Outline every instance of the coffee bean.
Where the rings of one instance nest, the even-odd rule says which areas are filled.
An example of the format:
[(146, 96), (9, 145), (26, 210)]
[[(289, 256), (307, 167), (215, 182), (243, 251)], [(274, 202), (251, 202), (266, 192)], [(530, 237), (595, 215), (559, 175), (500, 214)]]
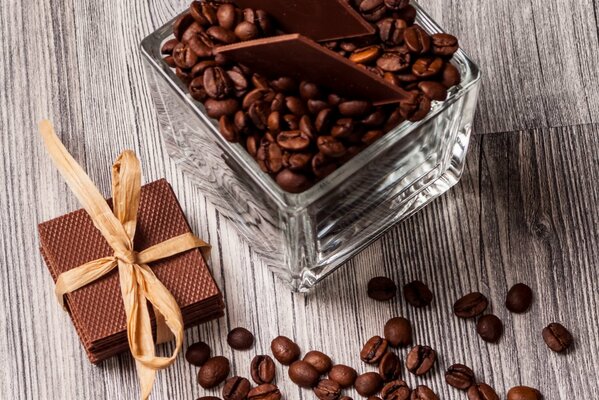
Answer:
[(542, 400), (543, 396), (537, 389), (525, 386), (518, 386), (510, 389), (507, 394), (507, 400)]
[(191, 40), (198, 35), (202, 34), (204, 32), (204, 28), (201, 25), (196, 22), (193, 22), (187, 29), (183, 34), (181, 41), (185, 43), (187, 43)]
[(390, 346), (395, 347), (404, 347), (412, 344), (412, 329), (410, 321), (405, 318), (401, 317), (396, 317), (387, 321), (384, 327), (384, 336)]
[(188, 88), (190, 94), (195, 100), (200, 101), (204, 101), (209, 97), (204, 88), (203, 79), (202, 75), (199, 77), (195, 78), (189, 83)]
[(300, 97), (305, 101), (316, 99), (320, 98), (322, 94), (320, 88), (316, 84), (306, 81), (302, 81), (299, 86)]
[(442, 84), (434, 81), (425, 81), (418, 84), (419, 89), (429, 98), (433, 100), (440, 101), (445, 101), (447, 97), (447, 91), (446, 87)]
[(426, 284), (419, 280), (415, 280), (407, 284), (403, 287), (403, 291), (404, 299), (410, 304), (415, 307), (419, 308), (428, 306), (432, 302), (433, 298), (433, 294)]
[(379, 56), (382, 51), (381, 47), (374, 45), (375, 46), (370, 46), (362, 48), (356, 50), (350, 55), (349, 59), (355, 63), (360, 64), (367, 64), (375, 61)]
[(388, 45), (394, 46), (403, 43), (405, 31), (408, 27), (406, 22), (401, 19), (386, 18), (382, 20), (377, 23), (379, 30), (379, 36), (382, 41)]
[(363, 119), (361, 120), (361, 124), (362, 124), (368, 127), (378, 127), (382, 126), (385, 122), (386, 118), (385, 112), (382, 109), (378, 109), (368, 115)]
[(276, 90), (285, 93), (290, 93), (294, 92), (297, 88), (298, 87), (296, 82), (292, 78), (286, 77), (281, 77), (279, 78), (274, 80), (270, 82), (270, 85)]
[(274, 356), (281, 364), (285, 365), (289, 365), (298, 359), (300, 355), (300, 350), (297, 344), (296, 344), (288, 338), (284, 336), (279, 336), (271, 341), (271, 350)]
[(417, 387), (412, 391), (410, 399), (413, 400), (439, 400), (438, 396), (428, 387), (424, 385), (420, 385)]
[(513, 286), (508, 292), (505, 303), (508, 310), (515, 313), (523, 313), (527, 311), (532, 303), (533, 295), (532, 289), (527, 285), (522, 283), (518, 283)]
[(408, 70), (410, 67), (411, 58), (410, 54), (402, 54), (391, 52), (385, 52), (381, 57), (377, 59), (376, 65), (381, 69), (386, 72), (402, 72)]
[[(217, 66), (215, 62), (211, 60), (203, 60), (194, 65), (194, 66), (191, 71), (191, 75), (195, 78), (203, 78), (203, 75), (206, 69)], [(203, 79), (202, 81), (202, 86), (203, 84)]]
[(176, 75), (183, 83), (188, 84), (189, 84), (191, 80), (191, 76), (189, 72), (189, 70), (180, 68), (181, 67), (176, 66)]
[(232, 120), (229, 116), (224, 115), (219, 118), (219, 128), (220, 132), (225, 139), (230, 142), (235, 143), (239, 141), (239, 137), (238, 132)]
[(196, 366), (201, 366), (210, 358), (211, 350), (207, 344), (203, 342), (198, 342), (189, 346), (185, 354), (185, 357), (188, 362)]
[(231, 80), (225, 70), (219, 67), (211, 67), (206, 69), (203, 75), (203, 82), (205, 91), (211, 98), (218, 99), (223, 99), (230, 95), (234, 88)]
[(194, 66), (198, 59), (197, 55), (193, 52), (188, 44), (184, 43), (179, 43), (174, 47), (173, 52), (173, 59), (176, 65), (177, 66), (183, 69), (189, 69)]
[(320, 136), (317, 140), (317, 145), (320, 151), (326, 156), (335, 158), (342, 157), (346, 152), (346, 148), (342, 143), (331, 136)]
[(173, 31), (175, 38), (179, 41), (181, 41), (184, 33), (194, 22), (194, 19), (190, 13), (185, 13), (178, 18), (175, 22), (173, 26)]
[(312, 184), (309, 178), (303, 174), (298, 172), (293, 171), (290, 169), (282, 169), (277, 175), (275, 180), (280, 187), (284, 190), (290, 193), (299, 193), (303, 192), (309, 188)]
[(568, 349), (572, 345), (573, 341), (573, 337), (569, 331), (562, 325), (558, 323), (550, 323), (547, 327), (543, 329), (542, 334), (544, 340), (548, 347), (555, 352), (562, 352)]
[(409, 5), (409, 0), (385, 0), (384, 2), (386, 7), (391, 10), (399, 10), (404, 8)]
[(287, 167), (291, 170), (296, 172), (299, 171), (303, 171), (309, 168), (311, 164), (313, 158), (313, 154), (309, 153), (294, 153), (289, 156), (288, 161)]
[(343, 388), (347, 388), (353, 386), (357, 376), (356, 370), (348, 366), (340, 364), (337, 364), (332, 367), (328, 374), (328, 378), (336, 382)]
[(259, 385), (266, 383), (270, 383), (274, 380), (276, 372), (274, 363), (271, 357), (267, 355), (258, 355), (253, 358), (250, 366), (250, 370), (251, 376), (255, 383)]
[(219, 355), (208, 360), (203, 364), (198, 373), (197, 378), (198, 383), (205, 389), (210, 389), (215, 387), (224, 381), (229, 374), (230, 368), (229, 360), (226, 358)]
[(458, 69), (454, 65), (450, 63), (446, 63), (445, 67), (442, 73), (442, 79), (441, 83), (447, 88), (449, 88), (459, 84), (461, 79), (460, 73)]
[(479, 384), (474, 384), (468, 389), (467, 394), (469, 400), (501, 400), (497, 394), (493, 388), (488, 385), (484, 383), (477, 383)]
[(332, 380), (328, 379), (322, 379), (313, 390), (318, 399), (323, 400), (335, 400), (339, 399), (341, 392), (341, 388), (339, 384)]
[(311, 388), (315, 386), (318, 382), (320, 374), (311, 364), (305, 361), (301, 360), (292, 363), (289, 368), (288, 373), (291, 380), (296, 384), (301, 387), (307, 388)]
[(367, 341), (364, 345), (360, 353), (361, 360), (368, 364), (377, 364), (383, 357), (387, 351), (388, 347), (388, 343), (386, 339), (384, 339), (379, 336), (374, 336)]
[(293, 151), (301, 151), (307, 149), (311, 141), (309, 136), (305, 133), (300, 130), (294, 131), (284, 131), (280, 133), (277, 137), (277, 142), (282, 149)]
[(488, 305), (488, 301), (486, 297), (481, 293), (477, 292), (473, 292), (464, 296), (454, 303), (453, 310), (456, 316), (463, 318), (472, 318), (477, 316), (483, 313), (486, 309)]
[(260, 34), (268, 36), (273, 33), (273, 26), (270, 16), (263, 10), (259, 10), (245, 9), (243, 12), (244, 18), (246, 21), (254, 24), (259, 28)]
[(262, 131), (267, 128), (268, 118), (270, 114), (270, 109), (268, 103), (265, 101), (257, 101), (250, 105), (248, 110), (248, 114), (252, 122), (256, 128)]
[(441, 58), (437, 57), (436, 58), (430, 57), (421, 57), (413, 63), (412, 70), (413, 74), (420, 78), (428, 78), (433, 77), (437, 75), (443, 70), (444, 66), (444, 62)]
[(237, 14), (236, 9), (234, 5), (230, 3), (225, 3), (220, 5), (217, 9), (216, 14), (219, 25), (224, 28), (230, 30), (234, 29), (237, 21)]
[(318, 114), (329, 107), (328, 103), (323, 100), (308, 100), (307, 103), (308, 109), (311, 114)]
[(409, 25), (413, 25), (415, 21), (417, 14), (417, 10), (413, 6), (408, 4), (397, 12), (395, 13), (396, 17), (404, 20)]
[(237, 37), (242, 41), (247, 41), (255, 39), (259, 37), (259, 31), (255, 24), (245, 21), (241, 21), (235, 28), (234, 32)]
[(379, 392), (382, 388), (384, 384), (383, 378), (379, 374), (375, 372), (367, 372), (358, 376), (355, 381), (354, 386), (356, 390), (360, 395), (365, 397), (369, 396), (374, 395)]
[(236, 376), (237, 377), (232, 377), (226, 380), (223, 388), (222, 395), (224, 400), (242, 400), (246, 399), (251, 387), (249, 380), (245, 378)]
[(385, 134), (382, 130), (372, 130), (365, 133), (361, 140), (365, 145), (369, 145), (373, 143), (379, 139)]
[(432, 369), (436, 360), (437, 356), (435, 350), (428, 346), (417, 345), (411, 349), (407, 356), (406, 361), (406, 366), (408, 371), (418, 376), (424, 375)]
[(176, 39), (171, 39), (163, 43), (161, 50), (161, 54), (166, 55), (172, 55), (174, 49), (179, 43), (180, 42)]
[(363, 0), (359, 5), (359, 10), (362, 15), (367, 21), (374, 22), (380, 19), (386, 14), (387, 10), (384, 3), (384, 0)]
[(445, 379), (448, 384), (453, 387), (462, 390), (466, 390), (474, 384), (475, 377), (472, 369), (462, 364), (455, 364), (450, 366), (445, 373)]
[(396, 296), (397, 287), (395, 283), (389, 277), (379, 276), (371, 279), (368, 283), (368, 287), (367, 292), (369, 297), (375, 300), (382, 301), (390, 300), (392, 298)]
[(355, 121), (351, 118), (344, 118), (337, 120), (335, 124), (331, 130), (331, 136), (336, 139), (347, 138), (351, 136), (355, 131), (356, 126)]
[(410, 96), (407, 97), (401, 100), (399, 109), (402, 117), (412, 122), (416, 122), (422, 120), (427, 116), (431, 109), (431, 100), (421, 92), (416, 91), (414, 92), (410, 92)]
[(367, 101), (352, 100), (354, 101), (345, 101), (339, 104), (338, 108), (340, 113), (344, 116), (349, 117), (356, 117), (361, 116), (367, 113), (371, 109), (371, 104)]
[(330, 357), (323, 353), (319, 351), (310, 351), (304, 356), (303, 361), (307, 362), (313, 366), (321, 375), (328, 373), (332, 366), (332, 361)]
[(227, 342), (233, 349), (240, 350), (246, 350), (252, 347), (254, 340), (254, 335), (250, 331), (245, 328), (241, 327), (237, 327), (230, 331), (227, 337)]
[(449, 57), (453, 55), (457, 51), (459, 47), (457, 38), (452, 35), (444, 33), (437, 33), (432, 35), (433, 50), (434, 54), (440, 56)]
[(306, 114), (307, 110), (302, 100), (297, 97), (292, 96), (288, 96), (285, 100), (287, 109), (297, 116), (302, 116)]
[(503, 332), (503, 323), (497, 316), (490, 314), (481, 317), (478, 321), (476, 327), (477, 332), (481, 338), (487, 342), (494, 343), (498, 342)]
[(239, 102), (235, 99), (215, 100), (217, 99), (208, 98), (204, 103), (207, 115), (212, 118), (217, 119), (224, 115), (233, 115), (237, 112), (239, 108)]
[(401, 380), (396, 380), (388, 383), (382, 388), (381, 392), (381, 396), (382, 400), (407, 400), (410, 398), (411, 390), (405, 381)]
[[(271, 142), (267, 140), (263, 140), (257, 152), (257, 160), (259, 165), (264, 172), (269, 173), (277, 173), (281, 170), (282, 166), (282, 152), (277, 143)], [(276, 354), (275, 353), (275, 358), (279, 359)], [(299, 350), (298, 355), (299, 357)]]
[(334, 172), (337, 168), (337, 164), (335, 160), (319, 152), (312, 158), (312, 171), (317, 178), (323, 179)]
[(204, 26), (211, 25), (218, 23), (216, 12), (213, 6), (203, 1), (193, 1), (190, 6), (190, 13), (197, 22)]
[(401, 371), (401, 361), (395, 353), (391, 352), (387, 352), (381, 359), (379, 365), (379, 373), (385, 381), (390, 381), (399, 378)]
[[(191, 50), (200, 58), (204, 58), (213, 57), (213, 50), (215, 45), (211, 38), (205, 33), (202, 32), (195, 35), (190, 39), (188, 43)], [(216, 59), (213, 60), (216, 61)]]
[(309, 116), (305, 115), (300, 118), (299, 129), (301, 131), (311, 139), (316, 135), (315, 128)]
[(174, 58), (171, 54), (163, 59), (166, 64), (171, 68), (175, 68), (176, 66), (174, 59)]
[(418, 54), (424, 54), (429, 52), (431, 48), (431, 38), (424, 29), (417, 25), (413, 25), (405, 30), (404, 35), (404, 40), (406, 45), (411, 52)]
[(263, 384), (256, 387), (250, 390), (247, 397), (248, 400), (281, 400), (282, 396), (277, 386), (272, 384), (266, 383), (268, 384)]

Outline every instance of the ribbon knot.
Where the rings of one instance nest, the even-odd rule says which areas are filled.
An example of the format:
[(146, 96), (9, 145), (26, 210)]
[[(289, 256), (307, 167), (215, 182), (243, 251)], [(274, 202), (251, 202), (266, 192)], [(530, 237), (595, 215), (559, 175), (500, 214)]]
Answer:
[[(141, 390), (141, 398), (145, 400), (149, 397), (155, 378), (156, 371), (172, 365), (181, 349), (183, 338), (183, 320), (180, 309), (173, 296), (157, 278), (148, 264), (196, 248), (210, 246), (189, 232), (170, 239), (137, 253), (133, 248), (141, 188), (141, 169), (139, 161), (132, 151), (123, 151), (112, 167), (113, 210), (111, 210), (106, 201), (82, 168), (71, 156), (56, 135), (50, 122), (45, 120), (38, 125), (47, 150), (61, 174), (113, 251), (113, 255), (89, 262), (59, 275), (56, 282), (55, 293), (60, 304), (64, 306), (64, 296), (93, 282), (117, 268), (127, 323), (127, 335), (131, 354), (135, 359)], [(155, 344), (153, 338), (148, 302), (153, 306), (159, 337), (174, 336), (176, 345), (171, 357), (155, 357)]]

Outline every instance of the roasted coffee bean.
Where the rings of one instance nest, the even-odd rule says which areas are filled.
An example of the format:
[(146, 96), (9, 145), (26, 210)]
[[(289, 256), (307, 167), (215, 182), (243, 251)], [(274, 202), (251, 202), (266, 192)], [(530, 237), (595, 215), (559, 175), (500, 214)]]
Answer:
[(410, 67), (411, 58), (410, 54), (402, 54), (391, 52), (386, 52), (377, 60), (376, 65), (381, 69), (386, 72), (400, 72), (408, 70)]
[(288, 156), (286, 167), (295, 172), (299, 172), (307, 170), (311, 164), (311, 162), (313, 155), (312, 153), (293, 153)]
[(385, 381), (390, 381), (399, 378), (401, 371), (401, 362), (399, 358), (395, 353), (391, 352), (387, 352), (381, 359), (379, 365), (379, 372), (382, 377)]
[(386, 7), (391, 10), (399, 10), (404, 8), (409, 5), (409, 0), (385, 0), (384, 2)]
[[(257, 160), (260, 167), (264, 172), (269, 173), (278, 173), (282, 168), (282, 152), (278, 144), (271, 142), (267, 140), (264, 140), (258, 149), (257, 154)], [(274, 347), (273, 352), (275, 358), (279, 359), (276, 353), (274, 353)], [(299, 357), (299, 350), (298, 355)]]
[[(248, 133), (248, 132), (250, 128), (250, 120), (248, 115), (244, 111), (240, 110), (235, 113), (234, 118), (234, 124), (237, 129), (240, 133)], [(256, 146), (255, 147), (256, 151), (257, 151), (258, 142), (256, 142)], [(255, 156), (257, 152), (252, 153), (249, 153)]]
[(472, 318), (477, 316), (483, 313), (486, 309), (488, 305), (488, 301), (486, 297), (481, 293), (477, 292), (473, 292), (464, 296), (454, 303), (453, 310), (455, 315), (461, 318)]
[(171, 54), (163, 59), (166, 64), (171, 68), (175, 68), (177, 67), (175, 61), (174, 62), (174, 58)]
[(298, 87), (296, 82), (292, 78), (286, 77), (281, 77), (270, 82), (270, 85), (276, 90), (285, 93), (290, 93), (294, 92), (297, 88)]
[(396, 317), (387, 321), (384, 327), (384, 335), (390, 346), (395, 347), (405, 347), (412, 344), (412, 329), (410, 321), (408, 319), (401, 317)]
[(251, 387), (249, 380), (242, 377), (236, 376), (230, 378), (226, 380), (222, 391), (222, 395), (224, 400), (242, 400), (246, 399)]
[(328, 103), (323, 100), (308, 100), (307, 103), (308, 109), (311, 114), (318, 114), (329, 107)]
[(161, 53), (164, 55), (172, 55), (174, 49), (179, 43), (180, 42), (176, 39), (171, 39), (163, 43), (161, 49)]
[(367, 292), (369, 297), (375, 300), (382, 301), (386, 301), (391, 299), (396, 296), (397, 287), (394, 281), (387, 277), (380, 276), (371, 279), (368, 283), (368, 287)]
[(307, 149), (310, 144), (310, 137), (305, 133), (300, 130), (294, 131), (282, 131), (277, 137), (277, 142), (282, 149), (293, 151), (301, 151)]
[(435, 350), (428, 346), (417, 345), (411, 349), (406, 358), (406, 366), (408, 371), (418, 376), (424, 375), (432, 369), (437, 358)]
[(250, 105), (248, 112), (249, 117), (256, 128), (260, 130), (264, 130), (267, 128), (268, 120), (270, 113), (270, 107), (266, 101), (257, 101)]
[(302, 100), (297, 97), (292, 96), (288, 96), (287, 98), (286, 96), (285, 102), (287, 109), (295, 115), (298, 116), (302, 116), (306, 114), (307, 110)]
[(327, 97), (327, 101), (330, 107), (337, 107), (344, 99), (339, 95), (334, 93), (333, 94), (329, 94)]
[(280, 112), (276, 111), (274, 111), (269, 114), (267, 121), (267, 126), (269, 130), (270, 131), (274, 133), (278, 132), (281, 130), (282, 126), (282, 118)]
[(445, 373), (445, 379), (448, 384), (453, 387), (462, 390), (466, 390), (474, 384), (475, 377), (474, 373), (472, 369), (462, 364), (455, 364), (450, 366)]
[(250, 390), (247, 397), (248, 400), (281, 400), (282, 396), (277, 386), (272, 384), (266, 383), (268, 384), (263, 384), (256, 387)]
[[(189, 41), (189, 46), (194, 53), (200, 58), (204, 58), (213, 57), (213, 50), (215, 45), (211, 38), (205, 33), (201, 32), (193, 36)], [(214, 58), (215, 63), (217, 58)]]
[(253, 104), (258, 101), (262, 101), (265, 97), (268, 92), (267, 90), (261, 89), (254, 89), (245, 95), (242, 101), (242, 105), (243, 109), (249, 109), (249, 107)]
[(400, 102), (400, 106), (399, 108), (401, 116), (411, 122), (415, 122), (419, 121), (423, 119), (427, 116), (431, 109), (431, 100), (421, 92), (416, 91), (414, 92), (410, 92), (410, 96), (405, 98)]
[(297, 116), (293, 114), (285, 114), (283, 117), (283, 125), (289, 130), (299, 130), (299, 120)]
[(223, 99), (229, 96), (232, 92), (234, 88), (233, 83), (224, 69), (217, 67), (208, 67), (203, 74), (203, 80), (204, 88), (209, 96), (215, 99)]
[(415, 21), (417, 14), (417, 10), (413, 6), (408, 4), (404, 7), (398, 11), (393, 14), (398, 18), (403, 19), (409, 25), (413, 25)]
[(319, 351), (310, 351), (304, 356), (303, 361), (307, 362), (313, 366), (321, 375), (328, 373), (332, 366), (332, 361), (330, 357), (323, 353)]
[(407, 26), (406, 22), (400, 19), (387, 18), (378, 22), (377, 25), (379, 29), (379, 35), (381, 40), (388, 45), (392, 46), (401, 44), (404, 40), (404, 33), (408, 26)]
[(302, 81), (299, 86), (300, 97), (305, 101), (316, 99), (319, 99), (322, 95), (321, 91), (318, 85), (306, 81)]
[(252, 347), (254, 342), (254, 335), (250, 331), (245, 328), (241, 327), (237, 327), (230, 331), (227, 336), (227, 342), (233, 349), (240, 350), (246, 350)]
[(400, 108), (399, 107), (391, 113), (383, 127), (384, 131), (390, 131), (398, 126), (403, 122), (405, 121), (405, 118), (403, 118)]
[(442, 84), (438, 82), (432, 81), (419, 82), (418, 87), (424, 94), (426, 96), (432, 100), (441, 101), (446, 100), (447, 96), (447, 91), (446, 87)]
[(420, 78), (428, 78), (433, 77), (437, 75), (443, 70), (444, 66), (444, 62), (441, 58), (437, 57), (436, 58), (430, 57), (421, 57), (413, 64), (412, 69), (413, 74)]
[(300, 350), (297, 344), (296, 344), (288, 338), (284, 336), (279, 336), (271, 341), (271, 350), (274, 356), (281, 364), (285, 365), (289, 365), (298, 359), (300, 355)]
[(363, 144), (369, 145), (373, 143), (384, 135), (384, 132), (380, 130), (372, 130), (367, 132), (362, 136), (361, 140)]
[(362, 124), (368, 127), (378, 127), (382, 126), (385, 122), (386, 116), (384, 111), (380, 109), (376, 109), (376, 110), (368, 115), (363, 119), (361, 121)]
[(331, 130), (331, 134), (335, 139), (346, 138), (350, 137), (354, 133), (355, 129), (355, 121), (351, 118), (343, 118), (336, 121), (335, 126)]
[(300, 118), (299, 126), (299, 130), (301, 131), (311, 139), (315, 136), (316, 132), (315, 133), (315, 128), (309, 116), (305, 115)]
[(508, 292), (505, 303), (508, 310), (515, 313), (523, 313), (527, 311), (532, 303), (533, 295), (532, 289), (527, 285), (522, 283), (518, 283), (513, 286)]
[(218, 23), (218, 21), (214, 7), (206, 2), (202, 1), (193, 1), (190, 6), (190, 13), (197, 22), (204, 26), (211, 25)]
[(387, 10), (385, 6), (384, 0), (363, 0), (359, 6), (359, 10), (362, 15), (366, 20), (371, 22), (375, 22), (382, 18), (386, 14)]
[(219, 120), (219, 128), (220, 132), (225, 139), (230, 142), (235, 143), (239, 141), (239, 137), (238, 132), (230, 116), (223, 115)]
[(406, 84), (418, 82), (420, 78), (410, 72), (411, 73), (396, 74), (395, 76), (398, 81), (403, 84)]
[(432, 35), (433, 50), (434, 54), (440, 56), (449, 57), (453, 55), (457, 51), (459, 47), (458, 41), (456, 37), (452, 35), (444, 33), (437, 33)]
[(235, 28), (234, 32), (237, 37), (242, 41), (247, 41), (255, 39), (259, 37), (259, 31), (255, 24), (245, 21), (241, 21)]
[(210, 38), (219, 43), (226, 44), (231, 44), (237, 41), (237, 37), (234, 32), (224, 28), (220, 26), (215, 26), (208, 28), (206, 32)]
[[(194, 78), (203, 77), (203, 74), (207, 68), (214, 67), (216, 67), (216, 63), (214, 61), (210, 60), (203, 60), (194, 65), (194, 66), (191, 70), (191, 76)], [(203, 85), (203, 80), (202, 82), (202, 87)]]
[(360, 353), (360, 359), (368, 364), (376, 364), (380, 361), (387, 351), (388, 347), (388, 343), (386, 339), (384, 339), (379, 336), (374, 336), (367, 341), (364, 345)]
[(198, 373), (197, 378), (198, 383), (205, 389), (210, 389), (216, 387), (226, 379), (230, 371), (230, 366), (229, 361), (227, 358), (220, 356), (216, 356), (206, 361), (201, 367)]
[(383, 379), (378, 373), (374, 372), (367, 372), (363, 374), (358, 376), (355, 381), (354, 386), (357, 392), (362, 396), (366, 397), (377, 394), (381, 390), (384, 385)]
[(419, 308), (427, 306), (432, 302), (433, 298), (433, 294), (426, 284), (421, 281), (418, 280), (410, 282), (403, 287), (403, 291), (404, 299), (410, 304), (415, 307)]
[(185, 357), (188, 362), (196, 366), (201, 366), (210, 358), (211, 350), (207, 344), (203, 342), (198, 342), (189, 346), (185, 354)]
[(315, 120), (315, 127), (317, 131), (322, 134), (326, 132), (331, 126), (333, 122), (333, 111), (329, 108), (325, 108), (319, 112)]
[(271, 357), (267, 355), (258, 355), (253, 358), (250, 367), (251, 376), (255, 383), (259, 385), (267, 383), (270, 383), (274, 380), (276, 372), (275, 365)]
[(282, 169), (277, 175), (275, 180), (280, 187), (284, 190), (290, 193), (300, 193), (306, 190), (311, 186), (311, 182), (309, 178), (303, 174), (298, 172), (293, 171), (290, 169)]
[(268, 14), (263, 10), (245, 9), (243, 12), (244, 20), (251, 23), (255, 24), (259, 29), (261, 34), (268, 36), (273, 33), (273, 25), (271, 20)]
[(482, 339), (487, 342), (494, 343), (498, 342), (503, 332), (503, 323), (497, 316), (490, 314), (480, 317), (477, 323), (476, 328), (477, 332)]
[(388, 383), (382, 388), (381, 392), (381, 396), (382, 400), (409, 400), (411, 392), (411, 390), (405, 381), (401, 380), (396, 380)]
[(195, 100), (200, 101), (204, 101), (209, 97), (204, 89), (203, 78), (202, 76), (192, 79), (189, 85), (188, 84), (188, 89), (190, 94)]
[(349, 117), (358, 117), (363, 115), (367, 113), (371, 108), (371, 104), (367, 101), (352, 100), (354, 101), (345, 101), (339, 104), (338, 108), (340, 113), (344, 116)]
[(318, 382), (317, 386), (313, 389), (316, 396), (321, 400), (338, 400), (340, 396), (341, 392), (341, 388), (339, 384), (332, 380), (328, 379), (324, 379)]
[(215, 100), (215, 99), (210, 98), (205, 101), (204, 105), (208, 116), (215, 119), (219, 119), (223, 115), (233, 115), (239, 110), (239, 105), (236, 99)]
[(431, 38), (424, 29), (417, 25), (413, 25), (405, 30), (404, 35), (404, 40), (407, 47), (411, 52), (418, 54), (424, 54), (429, 52), (431, 48)]
[(311, 364), (305, 361), (299, 360), (301, 361), (296, 361), (290, 365), (288, 372), (290, 379), (296, 384), (301, 387), (307, 388), (311, 388), (315, 386), (318, 382), (320, 374), (318, 372)]
[(194, 19), (190, 13), (185, 13), (178, 18), (175, 22), (173, 26), (173, 31), (175, 38), (179, 41), (181, 41), (186, 30), (194, 23)]
[(548, 347), (555, 352), (562, 352), (568, 349), (572, 345), (573, 341), (573, 337), (571, 333), (562, 325), (558, 323), (550, 323), (547, 327), (543, 329), (542, 334), (544, 340)]
[(537, 389), (525, 386), (518, 386), (510, 389), (507, 394), (507, 400), (542, 400), (543, 396)]
[(342, 143), (331, 136), (320, 136), (317, 140), (317, 145), (321, 153), (329, 157), (337, 158), (343, 156), (346, 152), (346, 148)]
[(178, 43), (173, 50), (173, 59), (176, 65), (177, 66), (183, 69), (190, 69), (194, 66), (198, 59), (197, 55), (191, 50), (189, 45), (185, 43)]
[(274, 97), (272, 102), (271, 103), (271, 111), (284, 112), (285, 110), (285, 96), (284, 94), (279, 92)]
[(412, 391), (410, 399), (413, 400), (439, 400), (438, 396), (428, 387), (424, 385), (419, 385)]
[(474, 384), (468, 389), (467, 394), (469, 400), (501, 400), (497, 394), (493, 388), (488, 385), (484, 383), (477, 383), (479, 384)]
[(185, 43), (185, 42), (189, 42), (191, 40), (196, 36), (204, 32), (204, 28), (199, 24), (197, 22), (193, 22), (187, 29), (183, 34), (181, 41)]
[(382, 51), (381, 47), (376, 45), (368, 46), (369, 47), (361, 48), (356, 50), (350, 55), (349, 60), (355, 63), (360, 64), (368, 64), (375, 61), (378, 58)]
[(191, 77), (189, 70), (185, 69), (183, 69), (177, 66), (175, 70), (176, 75), (183, 83), (188, 84), (189, 84), (192, 78)]
[(230, 3), (225, 3), (220, 5), (217, 9), (216, 14), (219, 25), (224, 28), (230, 30), (234, 29), (237, 21), (237, 13), (236, 9), (234, 5)]
[(343, 388), (347, 388), (353, 386), (357, 376), (356, 370), (348, 366), (340, 364), (337, 364), (332, 367), (328, 374), (328, 378), (336, 382)]
[(448, 62), (445, 67), (442, 73), (442, 79), (441, 83), (447, 88), (450, 88), (454, 86), (459, 84), (461, 80), (461, 76), (459, 70), (452, 64)]

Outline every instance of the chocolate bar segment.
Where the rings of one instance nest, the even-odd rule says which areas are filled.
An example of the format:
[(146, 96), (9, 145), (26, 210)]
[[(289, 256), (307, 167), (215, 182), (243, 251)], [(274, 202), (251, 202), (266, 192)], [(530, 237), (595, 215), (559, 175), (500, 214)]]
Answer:
[(287, 76), (300, 81), (305, 80), (324, 86), (342, 96), (369, 100), (376, 105), (397, 103), (407, 97), (407, 93), (399, 87), (390, 83), (334, 52), (299, 34), (290, 34), (238, 43), (217, 48), (216, 52), (222, 54), (227, 58), (245, 65), (255, 71), (273, 78)]
[(258, 9), (262, 9), (274, 17), (278, 25), (284, 32), (299, 33), (316, 41), (347, 39), (372, 35), (376, 33), (374, 27), (367, 22), (351, 7), (343, 0), (234, 0), (240, 7)]

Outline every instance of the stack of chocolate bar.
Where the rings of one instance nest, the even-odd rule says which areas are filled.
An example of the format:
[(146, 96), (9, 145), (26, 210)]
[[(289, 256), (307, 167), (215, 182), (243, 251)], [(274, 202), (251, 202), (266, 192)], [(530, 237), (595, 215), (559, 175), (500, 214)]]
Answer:
[[(98, 363), (128, 349), (126, 319), (117, 269), (104, 277), (65, 296), (67, 308), (91, 363)], [(194, 249), (149, 265), (157, 277), (174, 296), (181, 309), (185, 326), (192, 326), (222, 316), (224, 308), (223, 298), (209, 270), (200, 250)], [(42, 254), (54, 281), (62, 273), (93, 260), (113, 255), (112, 250), (83, 209), (38, 225)], [(190, 227), (170, 186), (164, 179), (142, 186), (134, 246), (138, 252), (176, 236), (190, 232)], [(152, 324), (155, 332), (155, 319), (152, 312)]]

